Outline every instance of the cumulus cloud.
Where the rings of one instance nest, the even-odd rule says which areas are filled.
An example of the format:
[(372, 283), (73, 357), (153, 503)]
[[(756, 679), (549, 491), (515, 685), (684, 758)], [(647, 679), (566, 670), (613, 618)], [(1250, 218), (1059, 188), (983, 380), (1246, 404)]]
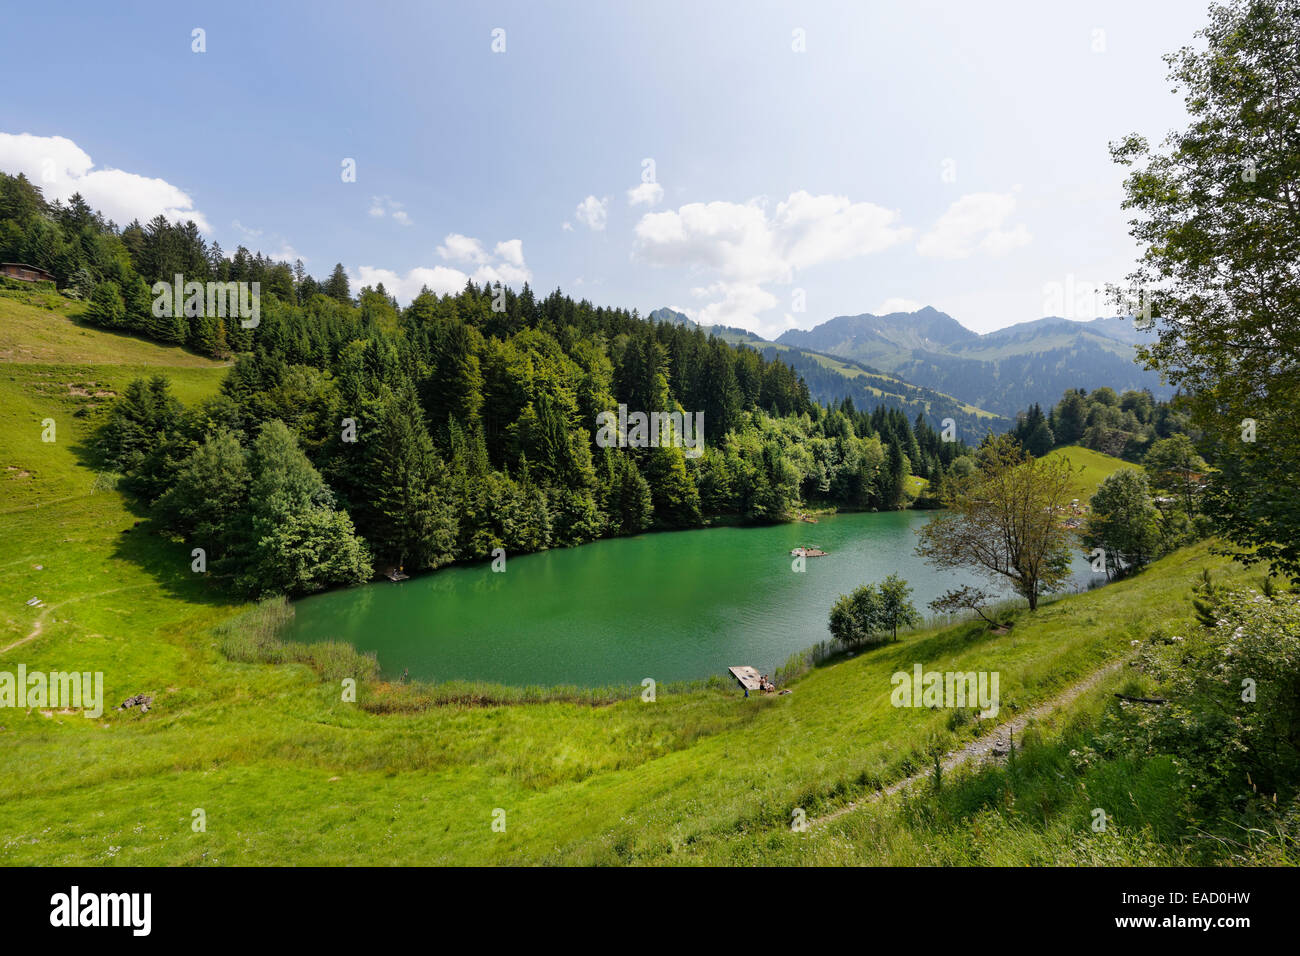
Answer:
[(798, 271), (822, 264), (875, 254), (912, 238), (912, 230), (898, 224), (899, 213), (868, 202), (853, 202), (846, 197), (797, 191), (771, 209), (765, 199), (753, 199), (745, 203), (721, 201), (687, 204), (676, 210), (644, 214), (635, 227), (635, 254), (640, 260), (659, 266), (676, 266), (716, 274), (715, 281), (692, 290), (696, 296), (713, 299), (700, 309), (700, 322), (739, 325), (767, 334), (794, 324), (789, 316), (776, 320), (760, 318), (760, 314), (773, 308), (778, 300), (764, 285), (791, 283)]
[(451, 261), (472, 264), (482, 264), (490, 259), (480, 240), (455, 233), (451, 233), (446, 236), (442, 245), (437, 247), (438, 254), (443, 258)]
[(365, 286), (375, 286), (382, 283), (389, 294), (395, 296), (402, 305), (407, 304), (426, 286), (437, 295), (457, 293), (463, 289), (468, 278), (465, 272), (444, 266), (414, 268), (402, 276), (392, 270), (362, 265), (349, 276), (354, 291)]
[(662, 201), (664, 194), (663, 186), (655, 182), (642, 183), (626, 192), (629, 204), (633, 206), (642, 205), (653, 206)]
[(458, 293), (471, 278), (477, 285), (493, 285), (499, 282), (506, 286), (517, 289), (531, 280), (532, 275), (525, 262), (521, 239), (497, 241), (491, 254), (479, 239), (451, 232), (436, 249), (441, 258), (463, 265), (465, 269), (447, 265), (413, 268), (403, 275), (389, 269), (365, 265), (349, 273), (354, 289), (382, 283), (388, 293), (396, 297), (401, 304), (406, 305), (426, 286), (434, 293), (440, 295)]
[(773, 326), (772, 322), (755, 319), (758, 314), (769, 310), (776, 306), (777, 298), (760, 286), (746, 283), (716, 282), (704, 287), (692, 289), (692, 294), (698, 297), (712, 300), (698, 310), (696, 321), (704, 325), (721, 325), (751, 327), (763, 330), (763, 334), (771, 333)]
[(576, 208), (575, 217), (594, 231), (603, 231), (606, 226), (608, 206), (608, 199), (599, 199), (593, 195), (588, 195)]
[(949, 259), (967, 258), (978, 251), (994, 256), (1000, 256), (1029, 243), (1033, 239), (1024, 223), (1007, 227), (1007, 221), (1015, 210), (1016, 202), (1013, 193), (972, 193), (956, 199), (931, 230), (921, 237), (917, 244), (917, 250), (921, 255)]
[(524, 262), (521, 239), (514, 239), (498, 242), (494, 249), (495, 254), (510, 265), (523, 268)]
[(47, 199), (65, 201), (78, 191), (90, 206), (123, 227), (135, 218), (145, 223), (160, 213), (173, 222), (193, 220), (202, 232), (211, 232), (211, 226), (187, 193), (163, 179), (144, 176), (112, 168), (95, 168), (91, 157), (71, 140), (61, 136), (43, 137), (30, 134), (12, 134), (0, 132), (0, 170), (13, 175), (21, 173), (41, 188)]

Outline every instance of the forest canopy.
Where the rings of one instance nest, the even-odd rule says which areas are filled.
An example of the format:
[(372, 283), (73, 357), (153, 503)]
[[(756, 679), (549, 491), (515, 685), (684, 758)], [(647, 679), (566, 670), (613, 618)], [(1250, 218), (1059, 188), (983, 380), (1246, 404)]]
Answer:
[[(74, 196), (69, 204), (50, 203), (23, 177), (0, 176), (0, 255), (51, 269), (59, 285), (87, 300), (86, 320), (234, 360), (217, 397), (187, 409), (176, 402), (164, 377), (135, 381), (112, 408), (98, 436), (103, 462), (169, 531), (204, 551), (210, 567), (243, 594), (298, 593), (365, 580), (387, 568), (433, 569), (455, 561), (540, 550), (656, 528), (691, 528), (719, 521), (784, 521), (806, 508), (895, 509), (910, 503), (908, 476), (928, 478), (934, 504), (956, 459), (969, 460), (969, 448), (895, 408), (857, 409), (849, 399), (823, 407), (788, 364), (704, 333), (572, 299), (557, 290), (539, 301), (532, 291), (474, 285), (444, 296), (425, 289), (404, 309), (381, 285), (353, 293), (341, 264), (324, 281), (241, 248), (230, 258), (188, 224), (157, 219), (118, 230)], [(256, 329), (212, 315), (155, 317), (149, 289), (180, 274), (188, 281), (260, 282), (260, 315)], [(623, 406), (638, 412), (703, 416), (704, 447), (603, 447), (596, 439), (599, 416)]]

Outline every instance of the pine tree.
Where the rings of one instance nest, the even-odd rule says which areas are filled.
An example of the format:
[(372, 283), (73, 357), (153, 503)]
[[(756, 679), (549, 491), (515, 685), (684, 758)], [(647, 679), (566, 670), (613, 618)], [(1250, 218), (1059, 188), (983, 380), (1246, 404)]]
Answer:
[(115, 329), (125, 327), (127, 312), (126, 306), (117, 283), (112, 281), (98, 283), (92, 295), (90, 304), (85, 314), (86, 319), (105, 328)]
[(334, 268), (329, 278), (324, 284), (322, 291), (328, 296), (344, 304), (351, 304), (351, 297), (350, 286), (346, 271), (340, 262)]
[(453, 560), (457, 525), (448, 501), (448, 478), (444, 464), (437, 458), (412, 389), (408, 387), (398, 395), (389, 394), (382, 403), (373, 441), (367, 449), (370, 464), (368, 473), (374, 477), (366, 489), (375, 521), (364, 530), (378, 556), (392, 559), (396, 564), (414, 568), (436, 568)]

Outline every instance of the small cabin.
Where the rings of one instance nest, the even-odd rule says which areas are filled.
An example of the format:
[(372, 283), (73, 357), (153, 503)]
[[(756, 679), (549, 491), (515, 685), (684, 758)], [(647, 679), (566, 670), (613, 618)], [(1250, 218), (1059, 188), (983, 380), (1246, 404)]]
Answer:
[(0, 276), (31, 282), (42, 281), (55, 282), (55, 276), (47, 270), (24, 263), (0, 263)]

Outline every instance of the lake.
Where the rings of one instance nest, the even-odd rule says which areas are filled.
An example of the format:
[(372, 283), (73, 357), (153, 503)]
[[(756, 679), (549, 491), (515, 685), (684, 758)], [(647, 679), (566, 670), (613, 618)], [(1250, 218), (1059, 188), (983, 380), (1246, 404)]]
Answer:
[[(744, 663), (770, 674), (793, 653), (829, 638), (828, 611), (839, 595), (897, 572), (914, 587), (913, 604), (927, 616), (926, 602), (958, 584), (985, 582), (974, 573), (936, 572), (914, 554), (915, 530), (930, 520), (932, 512), (902, 511), (824, 516), (819, 522), (655, 533), (508, 558), (505, 572), (492, 572), (490, 562), (449, 568), (396, 584), (387, 581), (313, 596), (294, 603), (296, 614), (283, 637), (303, 641), (342, 639), (362, 650), (376, 652), (384, 675), (394, 677), (408, 668), (412, 677), (425, 680), (476, 679), (507, 684), (574, 684), (586, 686), (705, 678)], [(821, 547), (829, 556), (806, 559), (805, 573), (792, 572), (792, 547)], [(1073, 564), (1074, 583), (1085, 588), (1093, 574), (1081, 552)]]

